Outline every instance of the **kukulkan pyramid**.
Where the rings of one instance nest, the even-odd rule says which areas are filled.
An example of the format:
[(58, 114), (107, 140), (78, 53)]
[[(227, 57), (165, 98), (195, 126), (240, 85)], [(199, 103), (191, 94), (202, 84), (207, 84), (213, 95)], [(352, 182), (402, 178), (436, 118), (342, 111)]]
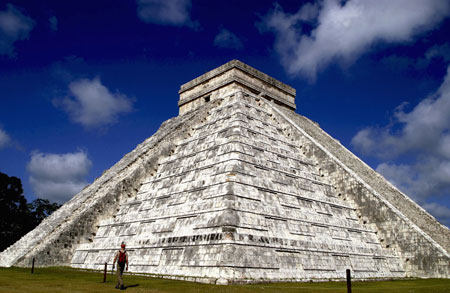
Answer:
[(233, 60), (181, 86), (178, 116), (164, 122), (156, 133), (138, 146), (24, 237), (0, 254), (0, 266), (30, 266), (34, 257), (38, 266), (69, 266), (88, 269), (103, 269), (105, 261), (111, 265), (114, 254), (123, 240), (127, 243), (131, 272), (154, 274), (169, 278), (221, 284), (269, 281), (295, 281), (335, 279), (345, 278), (345, 269), (351, 269), (354, 277), (359, 279), (409, 277), (450, 278), (450, 230), (439, 222), (320, 128), (318, 124), (294, 112), (296, 92), (293, 88), (237, 60)]

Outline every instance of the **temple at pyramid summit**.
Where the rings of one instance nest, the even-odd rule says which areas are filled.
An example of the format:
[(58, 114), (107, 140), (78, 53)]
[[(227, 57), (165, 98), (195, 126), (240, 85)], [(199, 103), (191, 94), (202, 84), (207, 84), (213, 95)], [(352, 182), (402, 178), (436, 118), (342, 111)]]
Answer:
[(130, 261), (129, 271), (169, 278), (218, 284), (345, 279), (347, 268), (355, 279), (364, 279), (416, 277), (450, 278), (450, 230), (405, 195), (320, 128), (318, 124), (296, 113), (296, 91), (291, 87), (237, 60), (233, 60), (181, 86), (179, 93), (179, 115), (164, 122), (156, 133), (143, 142), (29, 233), (0, 254), (0, 266), (30, 266), (34, 257), (38, 266), (67, 266), (86, 269), (102, 269), (105, 263), (112, 264), (113, 256), (122, 241), (126, 242)]

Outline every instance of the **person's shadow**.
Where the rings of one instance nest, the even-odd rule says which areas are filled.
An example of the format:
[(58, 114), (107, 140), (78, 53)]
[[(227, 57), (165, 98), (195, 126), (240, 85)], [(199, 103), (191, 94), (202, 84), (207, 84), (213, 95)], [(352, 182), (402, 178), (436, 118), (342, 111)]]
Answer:
[(138, 284), (134, 284), (132, 285), (124, 286), (125, 291), (127, 288), (136, 287), (140, 285)]

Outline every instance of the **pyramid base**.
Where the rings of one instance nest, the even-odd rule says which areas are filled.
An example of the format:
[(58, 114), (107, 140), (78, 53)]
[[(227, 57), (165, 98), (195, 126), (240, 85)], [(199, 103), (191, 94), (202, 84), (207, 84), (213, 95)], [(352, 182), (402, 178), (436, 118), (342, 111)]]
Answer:
[[(244, 268), (232, 267), (190, 267), (188, 268), (168, 266), (148, 267), (150, 266), (134, 266), (130, 265), (130, 274), (134, 274), (160, 278), (221, 285), (238, 284), (266, 283), (287, 282), (313, 282), (336, 281), (345, 281), (346, 271), (342, 270), (327, 271), (276, 269)], [(352, 271), (352, 279), (356, 281), (365, 281), (401, 279), (406, 277), (406, 272)], [(105, 267), (98, 265), (87, 268), (101, 271)], [(71, 267), (77, 267), (75, 264)]]

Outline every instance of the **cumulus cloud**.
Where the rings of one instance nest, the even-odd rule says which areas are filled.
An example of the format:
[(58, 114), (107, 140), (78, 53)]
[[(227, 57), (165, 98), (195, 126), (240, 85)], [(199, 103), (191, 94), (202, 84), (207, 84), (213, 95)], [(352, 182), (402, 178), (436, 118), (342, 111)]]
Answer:
[(358, 132), (356, 136), (352, 139), (352, 143), (357, 150), (363, 154), (370, 155), (385, 159), (389, 159), (405, 153), (420, 153), (437, 156), (450, 159), (450, 65), (447, 69), (447, 74), (443, 82), (437, 92), (424, 99), (410, 112), (406, 112), (404, 109), (406, 105), (402, 104), (396, 109), (392, 118), (393, 123), (383, 128), (368, 127)]
[(4, 130), (0, 128), (0, 149), (4, 148), (10, 145), (12, 140), (11, 139), (10, 137)]
[(7, 3), (6, 10), (0, 12), (0, 55), (7, 55), (11, 57), (15, 56), (14, 43), (20, 40), (28, 39), (29, 33), (33, 28), (35, 24), (34, 20), (22, 14), (17, 8), (10, 4)]
[(353, 0), (344, 1), (334, 0), (320, 2), (319, 6), (304, 4), (296, 14), (285, 13), (280, 5), (276, 5), (274, 9), (265, 16), (259, 26), (262, 31), (272, 31), (275, 35), (275, 50), (279, 53), (283, 65), (290, 74), (300, 74), (312, 80), (316, 78), (317, 73), (331, 63), (336, 61), (348, 65), (378, 42), (398, 43), (411, 41), (418, 34), (432, 28), (445, 17), (450, 14), (450, 5), (448, 1), (434, 0), (381, 0), (375, 1)]
[(237, 50), (243, 49), (243, 44), (241, 40), (237, 37), (237, 35), (226, 29), (221, 29), (221, 30), (216, 36), (214, 40), (214, 45), (220, 48), (234, 49)]
[(112, 94), (109, 89), (103, 85), (98, 77), (91, 80), (87, 79), (80, 79), (69, 84), (69, 96), (62, 99), (57, 99), (53, 101), (55, 106), (62, 107), (69, 115), (73, 121), (82, 125), (87, 128), (97, 128), (106, 126), (116, 122), (120, 114), (126, 113), (132, 111), (133, 107), (133, 100), (118, 92)]
[(27, 170), (30, 174), (29, 180), (31, 184), (36, 196), (60, 203), (63, 203), (82, 190), (88, 184), (85, 180), (93, 163), (88, 158), (86, 152), (79, 151), (74, 153), (58, 154), (35, 152), (31, 154), (31, 159), (27, 165)]
[(179, 26), (186, 26), (196, 29), (198, 26), (198, 22), (191, 20), (190, 16), (191, 4), (191, 0), (137, 0), (138, 6), (137, 12), (140, 19), (145, 22), (149, 23), (153, 23), (162, 25)]
[(450, 160), (440, 161), (436, 158), (426, 156), (408, 164), (382, 163), (377, 166), (376, 171), (380, 173), (393, 184), (405, 193), (411, 196), (414, 200), (420, 204), (424, 204), (430, 196), (439, 196), (444, 195), (450, 191)]
[(49, 18), (50, 29), (53, 31), (57, 31), (58, 29), (58, 18), (57, 20), (56, 16), (53, 16)]
[(423, 206), (426, 210), (432, 214), (442, 222), (448, 226), (450, 226), (450, 209), (447, 207), (434, 202), (430, 203), (428, 203), (423, 205)]
[(368, 127), (358, 132), (353, 138), (351, 144), (356, 150), (364, 155), (375, 157), (384, 161), (376, 169), (401, 190), (408, 194), (420, 204), (425, 205), (429, 198), (435, 196), (450, 195), (450, 66), (448, 66), (446, 75), (442, 84), (434, 94), (424, 99), (409, 112), (405, 110), (406, 105), (402, 104), (395, 111), (390, 124), (384, 127)]

